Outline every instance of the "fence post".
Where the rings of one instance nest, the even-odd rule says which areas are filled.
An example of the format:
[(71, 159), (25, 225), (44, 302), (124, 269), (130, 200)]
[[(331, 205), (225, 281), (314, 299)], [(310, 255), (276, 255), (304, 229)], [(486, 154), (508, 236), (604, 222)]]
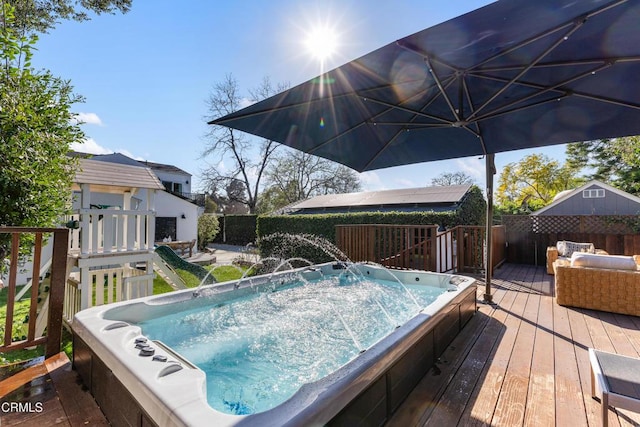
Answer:
[[(428, 239), (430, 248), (429, 249), (430, 256), (429, 257), (429, 270), (434, 272), (438, 272), (437, 264), (439, 255), (438, 252), (437, 226), (430, 226), (427, 230), (426, 235), (430, 237)], [(442, 255), (440, 252), (440, 258)]]
[(54, 238), (50, 280), (49, 309), (47, 327), (47, 338), (45, 352), (45, 358), (52, 357), (60, 352), (61, 344), (62, 319), (67, 266), (68, 235), (69, 229), (58, 229), (53, 232)]

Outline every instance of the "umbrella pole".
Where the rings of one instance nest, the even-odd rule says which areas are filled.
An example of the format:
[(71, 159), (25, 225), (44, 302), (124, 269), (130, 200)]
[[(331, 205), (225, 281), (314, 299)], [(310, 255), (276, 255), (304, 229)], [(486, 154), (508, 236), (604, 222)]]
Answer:
[(494, 160), (495, 160), (495, 154), (491, 153), (485, 156), (486, 164), (486, 193), (487, 197), (486, 224), (486, 244), (485, 285), (484, 302), (488, 303), (492, 303), (491, 285), (492, 271), (492, 233), (493, 211), (493, 176), (496, 172)]

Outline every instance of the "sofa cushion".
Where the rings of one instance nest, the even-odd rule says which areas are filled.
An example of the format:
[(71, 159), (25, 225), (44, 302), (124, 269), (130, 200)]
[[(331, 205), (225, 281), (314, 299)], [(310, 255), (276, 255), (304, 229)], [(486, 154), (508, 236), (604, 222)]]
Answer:
[(587, 267), (605, 269), (628, 270), (637, 270), (638, 267), (633, 256), (606, 255), (586, 253), (578, 252), (574, 252), (571, 257), (571, 267)]
[(584, 243), (568, 241), (557, 241), (556, 247), (558, 251), (558, 256), (571, 257), (574, 252), (595, 253), (595, 247), (593, 243)]

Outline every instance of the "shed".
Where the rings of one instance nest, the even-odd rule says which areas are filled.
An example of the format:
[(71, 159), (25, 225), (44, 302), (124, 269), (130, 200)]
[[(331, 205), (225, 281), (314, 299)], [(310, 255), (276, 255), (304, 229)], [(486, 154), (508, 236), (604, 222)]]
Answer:
[(533, 216), (552, 215), (636, 215), (640, 214), (640, 198), (599, 181), (593, 180), (573, 190), (559, 193), (551, 204), (530, 214)]

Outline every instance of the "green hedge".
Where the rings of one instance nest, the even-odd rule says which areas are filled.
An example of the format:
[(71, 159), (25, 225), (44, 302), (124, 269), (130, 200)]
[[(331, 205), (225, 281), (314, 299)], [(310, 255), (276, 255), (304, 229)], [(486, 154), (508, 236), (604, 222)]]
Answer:
[(256, 230), (257, 216), (250, 214), (245, 215), (235, 214), (220, 216), (219, 219), (220, 230), (213, 243), (223, 243), (235, 245), (245, 245), (256, 241)]
[(257, 234), (258, 238), (279, 232), (294, 234), (310, 234), (320, 236), (327, 239), (331, 242), (335, 242), (335, 226), (353, 224), (385, 224), (408, 225), (432, 225), (437, 224), (449, 228), (459, 225), (483, 225), (485, 221), (486, 209), (486, 203), (478, 186), (472, 186), (458, 209), (454, 211), (438, 212), (429, 211), (423, 212), (374, 212), (306, 215), (294, 215), (260, 216), (257, 221)]

